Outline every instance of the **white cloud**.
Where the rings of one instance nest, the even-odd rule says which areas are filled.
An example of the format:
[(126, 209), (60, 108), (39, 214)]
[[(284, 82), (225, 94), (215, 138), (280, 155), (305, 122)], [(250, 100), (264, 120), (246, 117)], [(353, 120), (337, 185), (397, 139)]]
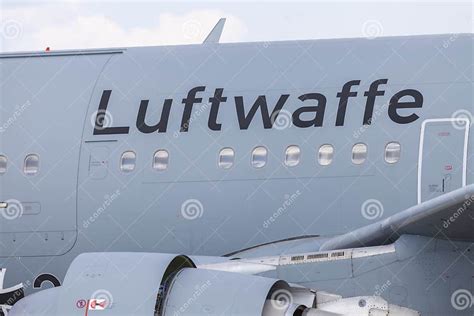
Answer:
[[(368, 1), (353, 0), (347, 1), (305, 0), (297, 5), (290, 1), (259, 1), (241, 0), (233, 1), (157, 0), (40, 0), (0, 0), (0, 51), (41, 50), (48, 46), (55, 49), (154, 45), (171, 44), (200, 43), (220, 17), (228, 17), (222, 40), (224, 42), (257, 41), (358, 37), (365, 36), (363, 28), (367, 21), (378, 21), (382, 36), (472, 32), (473, 28), (473, 9), (472, 0), (463, 0), (454, 4), (446, 0), (398, 1)], [(422, 15), (424, 23), (419, 23)], [(402, 16), (404, 23), (399, 23)]]
[[(77, 6), (70, 4), (63, 4), (53, 9), (51, 6), (18, 8), (3, 10), (1, 18), (2, 26), (2, 44), (0, 49), (4, 51), (21, 50), (41, 50), (48, 46), (54, 49), (65, 49), (109, 47), (146, 46), (155, 45), (201, 43), (221, 16), (227, 18), (226, 26), (223, 33), (222, 42), (228, 42), (241, 41), (247, 30), (243, 22), (235, 16), (227, 15), (219, 10), (195, 10), (180, 15), (168, 13), (163, 13), (158, 16), (158, 24), (150, 27), (124, 27), (108, 16), (102, 15), (91, 15), (81, 14)], [(15, 28), (15, 34), (11, 37), (12, 24)]]

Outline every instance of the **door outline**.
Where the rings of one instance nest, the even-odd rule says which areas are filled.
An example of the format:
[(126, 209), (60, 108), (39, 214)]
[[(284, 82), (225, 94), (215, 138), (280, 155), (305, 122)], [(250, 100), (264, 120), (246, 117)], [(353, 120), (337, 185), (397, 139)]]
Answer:
[(422, 162), (423, 146), (424, 144), (425, 128), (428, 123), (445, 122), (457, 122), (464, 121), (466, 124), (464, 137), (463, 156), (462, 181), (462, 187), (466, 187), (467, 173), (467, 161), (468, 143), (470, 124), (470, 120), (467, 118), (444, 118), (442, 119), (428, 119), (423, 121), (421, 127), (419, 148), (418, 167), (418, 173), (417, 196), (417, 204), (421, 204), (421, 186)]

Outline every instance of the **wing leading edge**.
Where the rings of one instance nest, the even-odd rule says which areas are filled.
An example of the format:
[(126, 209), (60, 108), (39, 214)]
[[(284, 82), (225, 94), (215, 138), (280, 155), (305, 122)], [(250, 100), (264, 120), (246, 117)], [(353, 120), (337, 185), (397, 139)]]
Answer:
[(369, 225), (360, 228), (348, 233), (331, 238), (321, 245), (320, 251), (329, 250), (381, 245), (389, 243), (403, 234), (419, 235), (442, 239), (451, 239), (469, 241), (474, 241), (474, 185), (469, 185), (409, 208), (385, 219)]

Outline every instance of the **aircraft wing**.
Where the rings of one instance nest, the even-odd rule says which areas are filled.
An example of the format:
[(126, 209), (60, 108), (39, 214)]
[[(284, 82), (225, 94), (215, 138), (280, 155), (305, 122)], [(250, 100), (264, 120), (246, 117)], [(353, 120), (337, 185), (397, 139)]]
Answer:
[(443, 239), (450, 239), (470, 241), (474, 241), (474, 185), (469, 185), (409, 208), (385, 219), (345, 234), (330, 238), (321, 245), (320, 250), (330, 250), (381, 245), (387, 244), (392, 242), (400, 236), (404, 234), (419, 235)]

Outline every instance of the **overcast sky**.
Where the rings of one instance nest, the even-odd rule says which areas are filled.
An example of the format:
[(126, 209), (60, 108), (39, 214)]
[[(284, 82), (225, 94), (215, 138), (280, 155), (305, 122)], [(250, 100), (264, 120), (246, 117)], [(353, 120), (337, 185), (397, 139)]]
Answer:
[(264, 1), (260, 2), (248, 1), (213, 1), (209, 2), (193, 1), (91, 1), (84, 0), (40, 1), (0, 0), (1, 5), (0, 16), (1, 25), (0, 34), (0, 51), (44, 50), (48, 45), (52, 49), (65, 49), (197, 43), (201, 42), (220, 17), (228, 18), (221, 42), (259, 41), (353, 37), (445, 33), (473, 33), (473, 1), (456, 2), (452, 1), (374, 1), (370, 2), (352, 1), (347, 2), (333, 1)]

